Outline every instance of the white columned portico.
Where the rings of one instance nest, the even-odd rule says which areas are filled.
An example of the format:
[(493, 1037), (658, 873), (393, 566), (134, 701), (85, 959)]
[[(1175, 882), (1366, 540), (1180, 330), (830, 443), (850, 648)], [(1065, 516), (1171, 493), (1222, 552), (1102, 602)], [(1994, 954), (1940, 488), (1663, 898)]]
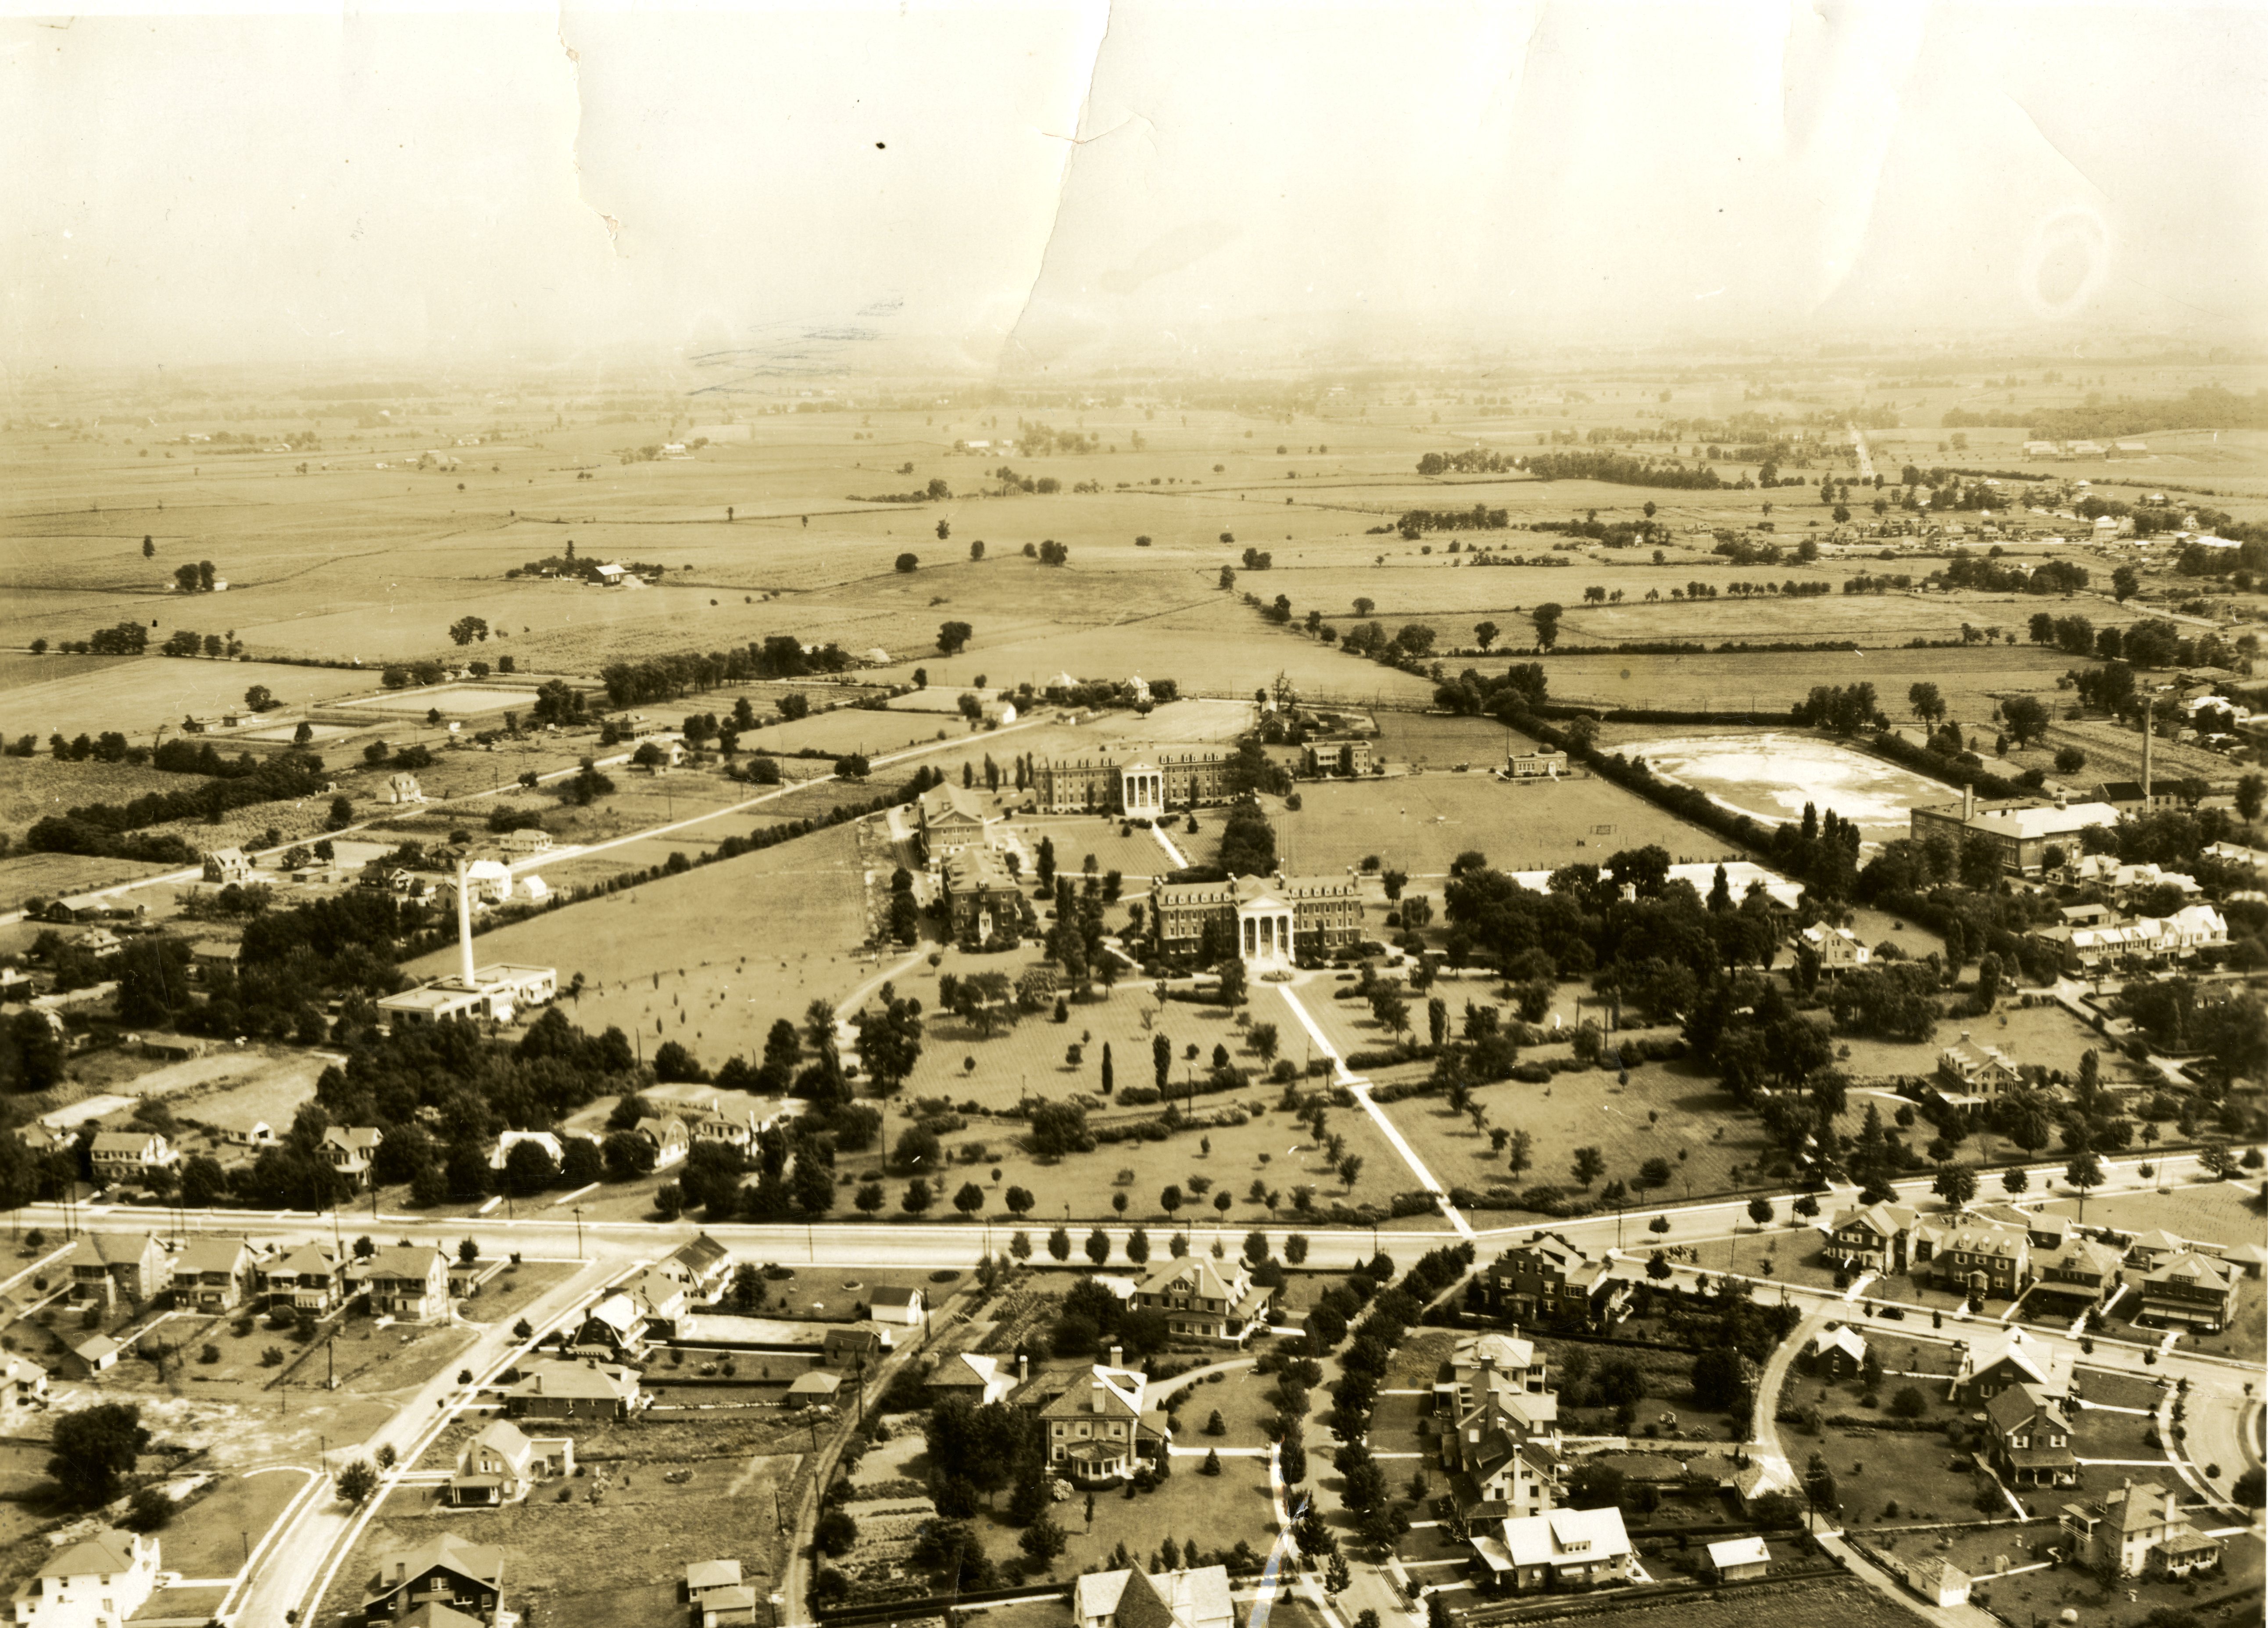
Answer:
[(1240, 958), (1255, 969), (1289, 969), (1293, 963), (1294, 942), (1294, 913), (1291, 906), (1268, 895), (1241, 902), (1237, 909)]

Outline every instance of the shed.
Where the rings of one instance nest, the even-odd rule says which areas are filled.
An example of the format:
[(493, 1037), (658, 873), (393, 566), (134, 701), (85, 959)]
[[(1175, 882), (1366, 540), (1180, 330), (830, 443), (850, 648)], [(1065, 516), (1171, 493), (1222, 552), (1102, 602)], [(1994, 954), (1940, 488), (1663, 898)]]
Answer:
[(107, 1336), (97, 1333), (70, 1347), (73, 1355), (87, 1374), (100, 1373), (114, 1366), (122, 1350), (119, 1344)]
[(1734, 1581), (1764, 1577), (1768, 1567), (1771, 1557), (1764, 1537), (1753, 1536), (1714, 1543), (1707, 1546), (1709, 1567), (1721, 1581)]
[(832, 1403), (843, 1382), (840, 1375), (821, 1369), (814, 1368), (804, 1374), (788, 1387), (787, 1396), (791, 1407)]
[(1914, 1591), (1933, 1605), (1940, 1608), (1964, 1605), (1969, 1602), (1971, 1580), (1968, 1573), (1941, 1558), (1932, 1556), (1914, 1560), (1907, 1565), (1907, 1581)]

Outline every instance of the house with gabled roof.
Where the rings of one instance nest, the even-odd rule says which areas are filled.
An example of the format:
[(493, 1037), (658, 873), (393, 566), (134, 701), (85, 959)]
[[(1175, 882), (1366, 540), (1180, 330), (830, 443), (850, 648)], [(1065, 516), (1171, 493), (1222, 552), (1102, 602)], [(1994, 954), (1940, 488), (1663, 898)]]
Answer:
[(1719, 1582), (1731, 1582), (1760, 1579), (1767, 1574), (1771, 1560), (1770, 1551), (1763, 1536), (1754, 1535), (1710, 1543), (1706, 1547), (1708, 1573)]
[(1440, 1459), (1459, 1516), (1469, 1521), (1542, 1514), (1556, 1506), (1560, 1497), (1564, 1463), (1557, 1418), (1557, 1396), (1506, 1389), (1484, 1391), (1473, 1405), (1450, 1414), (1440, 1425)]
[(169, 1168), (179, 1157), (163, 1134), (144, 1128), (98, 1132), (90, 1145), (89, 1155), (96, 1182), (106, 1183), (138, 1179), (153, 1171)]
[(875, 1322), (900, 1326), (920, 1327), (925, 1322), (926, 1309), (923, 1291), (917, 1287), (878, 1285), (871, 1293), (869, 1298), (869, 1315)]
[(1080, 1576), (1073, 1586), (1074, 1628), (1236, 1628), (1236, 1616), (1228, 1574), (1223, 1565), (1148, 1573), (1138, 1568), (1091, 1573)]
[(1976, 1042), (1964, 1032), (1960, 1040), (1940, 1050), (1937, 1072), (1937, 1083), (1940, 1090), (1955, 1097), (1990, 1098), (2020, 1087), (2023, 1082), (2016, 1062), (1996, 1047)]
[(2078, 1466), (2062, 1402), (2037, 1386), (2016, 1383), (1990, 1398), (1983, 1410), (1992, 1440), (1991, 1459), (2004, 1478), (2013, 1485), (2068, 1486), (2076, 1484)]
[(682, 1281), (689, 1301), (703, 1303), (713, 1301), (724, 1293), (733, 1274), (733, 1265), (728, 1248), (704, 1232), (670, 1253), (655, 1269)]
[(1851, 1207), (1836, 1215), (1828, 1225), (1825, 1256), (1834, 1263), (1845, 1269), (1896, 1273), (1906, 1270), (1917, 1215), (1914, 1211), (1892, 1203)]
[(2074, 1361), (2067, 1348), (2036, 1338), (2021, 1328), (2008, 1328), (1962, 1346), (1951, 1388), (1952, 1399), (1965, 1406), (1980, 1406), (2002, 1392), (2020, 1385), (2031, 1385), (2050, 1398), (2060, 1399), (2072, 1396)]
[(1870, 965), (1874, 953), (1851, 929), (1818, 924), (1802, 929), (1796, 937), (1799, 947), (1814, 954), (1822, 975), (1832, 975)]
[(2223, 1553), (2220, 1541), (2200, 1533), (2183, 1515), (2178, 1494), (2154, 1483), (2135, 1484), (2129, 1477), (2117, 1491), (2101, 1499), (2063, 1506), (2058, 1524), (2080, 1564), (2090, 1568), (2108, 1565), (2118, 1577), (2160, 1576), (2183, 1578), (2217, 1567)]
[(1508, 1391), (1540, 1396), (1549, 1391), (1547, 1361), (1537, 1354), (1534, 1342), (1499, 1331), (1460, 1337), (1437, 1374), (1432, 1388), (1436, 1416), (1452, 1418), (1490, 1396)]
[(384, 1133), (379, 1126), (328, 1126), (320, 1150), (320, 1156), (358, 1192), (366, 1187), (372, 1180), (372, 1168)]
[(253, 881), (255, 873), (254, 862), (239, 847), (230, 846), (206, 852), (202, 861), (201, 873), (202, 881), (218, 885), (236, 884), (240, 886)]
[(498, 1506), (523, 1499), (539, 1480), (573, 1474), (574, 1462), (571, 1438), (531, 1438), (507, 1419), (497, 1419), (485, 1425), (467, 1445), (446, 1488), (446, 1500), (456, 1506)]
[(18, 1424), (30, 1413), (48, 1407), (50, 1377), (47, 1369), (18, 1353), (0, 1353), (0, 1425), (10, 1425)]
[(1915, 1558), (1905, 1565), (1905, 1578), (1910, 1587), (1929, 1604), (1939, 1609), (1949, 1609), (1968, 1604), (1973, 1580), (1966, 1572), (1940, 1556), (1930, 1555)]
[(959, 1352), (941, 1359), (925, 1381), (932, 1398), (939, 1401), (960, 1399), (976, 1406), (1005, 1399), (1014, 1388), (1014, 1375), (1003, 1370), (998, 1357), (972, 1352)]
[(176, 1303), (209, 1315), (230, 1311), (241, 1302), (254, 1276), (255, 1258), (247, 1241), (242, 1237), (201, 1236), (186, 1244), (173, 1262), (173, 1286)]
[(1493, 1583), (1521, 1592), (1541, 1589), (1586, 1589), (1627, 1579), (1633, 1551), (1619, 1508), (1609, 1507), (1587, 1510), (1559, 1509), (1531, 1516), (1507, 1518), (1500, 1525), (1501, 1536), (1483, 1533), (1470, 1540), (1486, 1574)]
[(298, 1246), (258, 1264), (259, 1286), (271, 1307), (308, 1310), (321, 1315), (337, 1305), (346, 1297), (346, 1275), (328, 1251), (313, 1242)]
[(140, 1610), (156, 1588), (160, 1561), (158, 1539), (117, 1529), (106, 1529), (56, 1550), (32, 1577), (18, 1586), (13, 1595), (13, 1622), (33, 1628), (117, 1628)]
[(1274, 1291), (1253, 1284), (1249, 1265), (1241, 1258), (1216, 1262), (1204, 1256), (1194, 1255), (1154, 1264), (1138, 1283), (1131, 1301), (1136, 1308), (1159, 1311), (1175, 1337), (1239, 1344), (1263, 1321)]
[(846, 1370), (874, 1368), (895, 1345), (890, 1329), (868, 1320), (849, 1323), (830, 1325), (822, 1337), (821, 1363), (826, 1367)]
[(1476, 1278), (1482, 1301), (1491, 1313), (1524, 1322), (1536, 1320), (1557, 1324), (1584, 1322), (1601, 1317), (1629, 1296), (1629, 1285), (1614, 1278), (1609, 1261), (1594, 1257), (1559, 1232), (1539, 1230), (1506, 1249)]
[(362, 1266), (362, 1279), (369, 1293), (371, 1315), (408, 1321), (432, 1321), (446, 1317), (450, 1311), (448, 1260), (437, 1248), (427, 1246), (394, 1246), (380, 1249)]
[(587, 1359), (580, 1361), (538, 1360), (526, 1366), (519, 1379), (504, 1389), (506, 1411), (512, 1418), (596, 1418), (627, 1419), (644, 1402), (639, 1372), (632, 1367)]
[(640, 1116), (632, 1128), (632, 1133), (644, 1138), (652, 1144), (655, 1151), (654, 1167), (657, 1170), (672, 1167), (683, 1161), (689, 1152), (690, 1136), (685, 1123), (676, 1117), (668, 1116)]
[(1815, 1334), (1807, 1355), (1811, 1372), (1836, 1381), (1845, 1381), (1858, 1374), (1865, 1364), (1868, 1348), (1863, 1336), (1849, 1324), (1839, 1324), (1832, 1328), (1821, 1330)]
[(362, 1612), (365, 1624), (394, 1624), (406, 1619), (414, 1610), (436, 1603), (492, 1624), (502, 1599), (505, 1553), (500, 1546), (473, 1543), (449, 1533), (386, 1555), (365, 1587)]
[(91, 1300), (107, 1305), (122, 1299), (136, 1302), (151, 1299), (171, 1285), (172, 1258), (154, 1234), (88, 1233), (80, 1236), (65, 1264), (71, 1275), (73, 1303), (84, 1304)]
[(998, 816), (987, 816), (980, 794), (972, 789), (947, 784), (930, 788), (918, 799), (917, 814), (924, 852), (932, 866), (939, 865), (968, 849), (992, 846), (993, 830), (999, 823)]
[(2053, 1252), (2035, 1257), (2034, 1267), (2037, 1276), (2032, 1290), (2031, 1303), (2036, 1304), (2044, 1298), (2080, 1306), (2099, 1305), (2121, 1285), (2121, 1257), (2118, 1249), (2089, 1238), (2075, 1234)]
[(1151, 1407), (1146, 1401), (1147, 1378), (1141, 1372), (1097, 1364), (1071, 1376), (1070, 1384), (1038, 1409), (1049, 1469), (1082, 1486), (1130, 1478), (1143, 1457), (1161, 1454), (1171, 1437), (1163, 1411)]

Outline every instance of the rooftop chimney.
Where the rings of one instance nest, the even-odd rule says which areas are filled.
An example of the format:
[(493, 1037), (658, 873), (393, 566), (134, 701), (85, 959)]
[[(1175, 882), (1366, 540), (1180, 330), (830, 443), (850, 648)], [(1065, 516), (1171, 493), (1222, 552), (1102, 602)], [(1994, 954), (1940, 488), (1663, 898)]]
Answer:
[(1962, 792), (1962, 818), (1964, 824), (1974, 818), (1975, 791), (1973, 783), (1963, 787)]
[(1020, 1352), (1017, 1359), (1017, 1380), (1020, 1386), (1028, 1381), (1028, 1354)]
[(1113, 1344), (1109, 1349), (1110, 1366), (1115, 1369), (1123, 1366), (1123, 1344)]

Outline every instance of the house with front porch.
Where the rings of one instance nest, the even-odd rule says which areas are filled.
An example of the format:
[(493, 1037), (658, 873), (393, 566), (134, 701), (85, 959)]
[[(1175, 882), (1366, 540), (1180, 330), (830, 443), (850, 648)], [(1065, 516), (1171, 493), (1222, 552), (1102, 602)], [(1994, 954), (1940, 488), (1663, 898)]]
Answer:
[(173, 1259), (173, 1286), (176, 1305), (209, 1315), (225, 1313), (239, 1305), (256, 1276), (255, 1258), (246, 1239), (214, 1235), (196, 1238), (186, 1245)]
[(2182, 1325), (2198, 1332), (2218, 1333), (2228, 1324), (2235, 1297), (2236, 1271), (2228, 1264), (2190, 1250), (2183, 1250), (2145, 1273), (2139, 1285), (2140, 1304), (2136, 1321), (2158, 1326)]
[(494, 1506), (522, 1500), (539, 1481), (573, 1474), (573, 1445), (571, 1438), (530, 1438), (507, 1419), (491, 1421), (468, 1443), (446, 1488), (446, 1499), (454, 1506)]
[(1950, 1393), (1953, 1401), (1968, 1407), (1979, 1407), (2007, 1390), (2029, 1385), (2051, 1399), (2066, 1399), (2073, 1394), (2073, 1359), (2067, 1347), (2037, 1339), (2021, 1328), (2007, 1328), (1962, 1346)]
[(1142, 1458), (1162, 1455), (1171, 1438), (1164, 1412), (1146, 1404), (1146, 1376), (1139, 1371), (1098, 1365), (1072, 1376), (1068, 1386), (1038, 1409), (1049, 1470), (1082, 1487), (1117, 1482), (1131, 1477)]
[(380, 1249), (364, 1264), (362, 1277), (369, 1296), (371, 1315), (426, 1322), (447, 1317), (450, 1310), (448, 1260), (438, 1249), (430, 1246), (394, 1246)]
[(1633, 1551), (1619, 1508), (1610, 1507), (1587, 1510), (1557, 1509), (1530, 1516), (1506, 1518), (1501, 1524), (1499, 1536), (1483, 1533), (1470, 1540), (1490, 1584), (1523, 1593), (1543, 1590), (1583, 1590), (1628, 1580)]
[(319, 1152), (334, 1170), (345, 1179), (351, 1190), (360, 1192), (370, 1184), (375, 1155), (384, 1136), (381, 1129), (375, 1126), (351, 1127), (335, 1125), (327, 1128)]
[(331, 1310), (346, 1297), (345, 1276), (335, 1261), (315, 1243), (302, 1244), (258, 1265), (259, 1285), (271, 1307), (311, 1311), (320, 1315)]
[(1845, 1270), (1898, 1274), (1907, 1269), (1912, 1234), (1918, 1218), (1915, 1211), (1890, 1203), (1849, 1208), (1835, 1216), (1829, 1225), (1824, 1255), (1831, 1263)]
[(1240, 1344), (1263, 1321), (1274, 1292), (1252, 1284), (1249, 1264), (1241, 1257), (1217, 1261), (1194, 1254), (1177, 1260), (1170, 1259), (1152, 1267), (1138, 1285), (1131, 1301), (1135, 1308), (1159, 1311), (1175, 1337), (1225, 1344)]
[(1986, 1403), (1984, 1412), (1992, 1440), (1991, 1459), (2006, 1481), (2014, 1485), (2069, 1486), (2077, 1484), (2078, 1462), (2071, 1444), (2069, 1423), (2062, 1402), (2037, 1386), (2019, 1383), (1999, 1392)]
[(1510, 1247), (1477, 1276), (1467, 1302), (1470, 1309), (1475, 1297), (1488, 1312), (1520, 1322), (1538, 1321), (1557, 1325), (1590, 1322), (1607, 1315), (1629, 1297), (1630, 1285), (1613, 1278), (1609, 1261), (1595, 1258), (1557, 1232), (1539, 1230)]
[(504, 1574), (504, 1552), (501, 1547), (473, 1543), (446, 1533), (385, 1556), (365, 1587), (361, 1616), (366, 1624), (397, 1624), (420, 1608), (437, 1604), (491, 1624), (497, 1619)]
[(2178, 1495), (2154, 1483), (2136, 1484), (2130, 1477), (2103, 1499), (2066, 1505), (2060, 1513), (2059, 1528), (2074, 1557), (2087, 1568), (2108, 1565), (2118, 1578), (2150, 1576), (2181, 1579), (2218, 1567), (2222, 1555), (2221, 1541), (2199, 1533), (2183, 1514)]
[(154, 1234), (90, 1233), (81, 1234), (66, 1263), (72, 1282), (71, 1299), (74, 1304), (139, 1302), (149, 1300), (171, 1285), (173, 1259)]

